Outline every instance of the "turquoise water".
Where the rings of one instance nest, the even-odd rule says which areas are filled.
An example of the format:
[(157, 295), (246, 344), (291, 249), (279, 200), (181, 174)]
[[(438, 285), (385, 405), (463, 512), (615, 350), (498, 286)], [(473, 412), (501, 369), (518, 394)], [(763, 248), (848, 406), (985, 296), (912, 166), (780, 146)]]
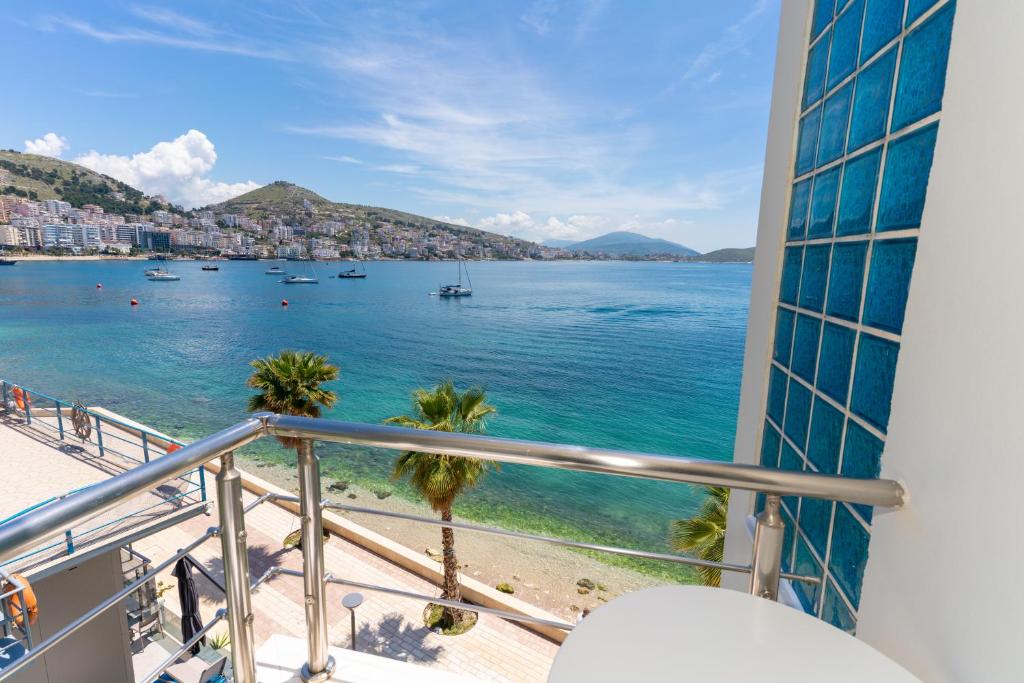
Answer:
[[(450, 301), (427, 295), (455, 275), (455, 263), (385, 262), (367, 264), (367, 280), (328, 279), (341, 267), (319, 264), (320, 285), (286, 286), (264, 273), (268, 262), (226, 262), (219, 272), (201, 272), (199, 262), (171, 263), (181, 282), (148, 282), (141, 273), (151, 262), (26, 262), (0, 270), (0, 376), (56, 396), (104, 406), (179, 437), (195, 438), (232, 424), (244, 415), (249, 360), (287, 348), (322, 352), (343, 369), (334, 387), (342, 399), (329, 416), (372, 423), (408, 410), (410, 390), (452, 376), (460, 385), (483, 384), (498, 411), (487, 427), (492, 435), (729, 460), (733, 444), (751, 273), (749, 265), (593, 262), (471, 262), (474, 296)], [(701, 500), (701, 491), (687, 486), (506, 465), (460, 502), (456, 511), (470, 517), (529, 529), (565, 532), (663, 550), (668, 521), (691, 513)], [(327, 475), (412, 494), (387, 480), (393, 453), (332, 445), (319, 446)], [(250, 448), (249, 457), (275, 461), (288, 457), (268, 439)]]

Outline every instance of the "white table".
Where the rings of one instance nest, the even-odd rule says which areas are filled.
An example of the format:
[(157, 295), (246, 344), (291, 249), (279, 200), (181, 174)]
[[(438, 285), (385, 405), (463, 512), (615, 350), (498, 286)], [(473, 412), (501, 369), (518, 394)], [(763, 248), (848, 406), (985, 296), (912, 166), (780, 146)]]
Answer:
[(837, 683), (921, 683), (917, 678), (879, 652), (841, 630), (790, 607), (741, 592), (697, 586), (671, 586), (654, 588), (623, 595), (586, 616), (561, 646), (549, 675), (549, 683), (591, 683), (607, 681), (630, 683), (737, 681), (795, 683), (801, 681)]

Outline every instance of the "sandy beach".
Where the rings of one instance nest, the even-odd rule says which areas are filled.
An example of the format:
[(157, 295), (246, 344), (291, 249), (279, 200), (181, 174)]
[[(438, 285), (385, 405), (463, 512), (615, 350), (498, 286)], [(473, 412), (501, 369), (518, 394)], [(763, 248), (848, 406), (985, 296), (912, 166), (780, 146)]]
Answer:
[[(515, 596), (575, 622), (583, 609), (592, 609), (620, 594), (664, 583), (658, 579), (627, 568), (614, 566), (563, 547), (527, 540), (456, 529), (456, 553), (464, 573), (493, 587), (505, 581), (515, 588)], [(421, 553), (439, 551), (441, 547), (440, 528), (411, 521), (335, 510), (353, 521)], [(334, 501), (369, 508), (437, 517), (426, 504), (413, 502), (393, 495), (380, 500), (372, 491), (352, 484), (343, 491), (330, 489), (333, 480), (325, 479), (323, 483), (325, 497)], [(242, 466), (258, 476), (286, 489), (298, 492), (297, 474), (291, 468), (260, 461), (246, 461)], [(589, 591), (576, 585), (582, 579), (589, 579), (596, 587)]]

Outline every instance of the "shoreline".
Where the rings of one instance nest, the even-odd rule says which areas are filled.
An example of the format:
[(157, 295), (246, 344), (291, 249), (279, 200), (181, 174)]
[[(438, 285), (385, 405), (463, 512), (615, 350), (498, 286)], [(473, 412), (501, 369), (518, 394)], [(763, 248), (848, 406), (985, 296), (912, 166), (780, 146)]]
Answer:
[[(633, 569), (604, 562), (597, 558), (565, 547), (541, 542), (456, 529), (456, 552), (463, 573), (494, 588), (501, 583), (513, 585), (515, 597), (574, 622), (584, 609), (593, 609), (621, 594), (667, 583), (664, 579), (648, 575)], [(335, 509), (333, 511), (426, 557), (432, 557), (426, 550), (439, 551), (441, 547), (441, 528), (412, 521)], [(344, 490), (331, 489), (335, 482), (326, 477), (323, 482), (324, 497), (336, 502), (385, 511), (432, 517), (437, 516), (425, 503), (408, 500), (394, 494), (381, 498), (364, 486), (350, 482)], [(244, 468), (276, 485), (293, 492), (298, 490), (297, 474), (291, 467), (239, 454)], [(584, 579), (594, 583), (594, 589), (583, 589), (576, 583)], [(462, 522), (474, 521), (456, 514), (455, 519)]]

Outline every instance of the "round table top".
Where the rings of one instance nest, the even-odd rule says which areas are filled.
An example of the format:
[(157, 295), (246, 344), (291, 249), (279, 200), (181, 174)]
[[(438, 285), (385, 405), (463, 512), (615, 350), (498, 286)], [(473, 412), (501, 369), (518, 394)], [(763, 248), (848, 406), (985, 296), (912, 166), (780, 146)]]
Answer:
[(869, 645), (826, 623), (791, 607), (737, 591), (697, 586), (665, 586), (626, 594), (595, 610), (579, 623), (559, 649), (549, 675), (549, 683), (616, 681), (653, 683), (663, 681), (775, 681), (791, 683), (798, 681), (921, 683), (918, 679)]
[(342, 602), (343, 606), (349, 609), (354, 609), (361, 605), (363, 601), (363, 597), (361, 593), (355, 592), (344, 595)]

